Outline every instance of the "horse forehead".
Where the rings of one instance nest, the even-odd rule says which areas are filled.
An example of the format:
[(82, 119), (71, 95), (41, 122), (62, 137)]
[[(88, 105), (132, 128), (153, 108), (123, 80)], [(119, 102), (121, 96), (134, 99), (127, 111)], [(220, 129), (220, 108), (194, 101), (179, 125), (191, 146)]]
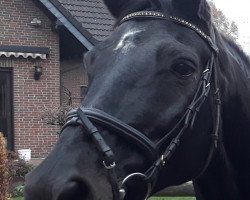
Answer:
[(118, 41), (117, 45), (115, 46), (114, 51), (122, 50), (121, 51), (122, 53), (126, 53), (131, 49), (136, 47), (134, 40), (135, 37), (144, 31), (146, 30), (142, 28), (132, 28), (130, 29), (126, 29), (122, 34), (122, 35)]
[[(140, 36), (147, 40), (147, 43), (151, 42), (147, 39), (151, 38), (155, 40), (157, 40), (152, 44), (158, 44), (158, 41), (162, 41), (164, 37), (164, 43), (170, 42), (168, 43), (175, 44), (172, 42), (177, 40), (176, 39), (177, 35), (179, 37), (185, 35), (180, 31), (178, 31), (179, 26), (175, 27), (176, 26), (171, 26), (171, 28), (166, 29), (165, 26), (163, 28), (162, 25), (163, 24), (151, 23), (149, 25), (142, 27), (137, 27), (133, 24), (126, 27), (126, 29), (121, 32), (119, 38), (115, 44), (114, 48), (113, 46), (113, 51), (125, 54), (129, 52), (131, 50), (136, 48), (137, 47), (136, 43), (136, 39)], [(190, 41), (190, 37), (192, 39), (194, 38), (192, 37), (187, 34), (188, 38), (186, 40)], [(167, 22), (168, 23), (168, 27), (170, 27), (171, 23)], [(156, 33), (155, 30), (159, 30)], [(184, 40), (183, 36), (181, 40)], [(156, 37), (151, 37), (154, 35)]]

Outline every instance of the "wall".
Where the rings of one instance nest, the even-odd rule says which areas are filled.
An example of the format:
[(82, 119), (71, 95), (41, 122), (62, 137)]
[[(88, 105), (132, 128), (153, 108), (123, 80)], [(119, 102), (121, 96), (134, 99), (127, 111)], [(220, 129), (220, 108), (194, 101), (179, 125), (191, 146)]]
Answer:
[(87, 85), (88, 81), (87, 76), (83, 63), (83, 60), (84, 59), (80, 58), (78, 59), (66, 60), (61, 63), (61, 80), (62, 90), (61, 92), (62, 102), (64, 105), (67, 104), (68, 96), (69, 95), (65, 94), (65, 89), (69, 90), (71, 92), (72, 104), (73, 106), (77, 106), (80, 105), (81, 101), (81, 86), (83, 85)]
[[(51, 51), (49, 56), (46, 60), (26, 58), (8, 58), (0, 57), (0, 67), (13, 67), (13, 80), (14, 98), (13, 102), (14, 108), (14, 128), (15, 150), (27, 148), (31, 148), (33, 158), (43, 158), (50, 152), (57, 139), (57, 135), (58, 127), (44, 124), (41, 118), (44, 109), (50, 107), (60, 107), (60, 85), (59, 42), (58, 34), (52, 31), (52, 21), (30, 0), (1, 0), (0, 7), (0, 45), (13, 45), (26, 46), (49, 47)], [(36, 81), (34, 79), (34, 64), (40, 64), (43, 68), (43, 73), (40, 80)], [(30, 21), (34, 18), (39, 18), (42, 22), (42, 27), (34, 27), (30, 25)]]

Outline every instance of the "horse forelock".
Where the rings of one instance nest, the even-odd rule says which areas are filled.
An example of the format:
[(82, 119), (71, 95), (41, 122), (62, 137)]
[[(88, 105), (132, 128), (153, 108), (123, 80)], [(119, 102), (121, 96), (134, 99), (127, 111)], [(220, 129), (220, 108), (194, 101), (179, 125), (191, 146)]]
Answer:
[(123, 5), (115, 6), (116, 3), (109, 3), (109, 0), (107, 0), (106, 2), (111, 13), (116, 18), (115, 27), (120, 24), (119, 23), (125, 16), (134, 12), (143, 11), (156, 11), (164, 13), (167, 16), (173, 15), (174, 16), (180, 17), (195, 24), (202, 30), (207, 34), (210, 35), (211, 21), (211, 10), (209, 4), (204, 0), (198, 0), (200, 1), (192, 0), (185, 0), (187, 1), (178, 0), (174, 1), (170, 0), (136, 0), (132, 2), (128, 1)]

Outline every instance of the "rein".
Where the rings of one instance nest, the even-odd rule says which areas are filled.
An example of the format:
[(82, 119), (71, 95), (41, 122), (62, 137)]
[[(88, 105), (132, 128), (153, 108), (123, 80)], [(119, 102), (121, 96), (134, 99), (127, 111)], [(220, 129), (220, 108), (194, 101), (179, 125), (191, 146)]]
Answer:
[[(123, 200), (126, 195), (127, 184), (132, 179), (140, 179), (144, 182), (147, 189), (144, 199), (148, 198), (158, 178), (158, 175), (161, 169), (165, 166), (176, 150), (180, 143), (180, 140), (187, 128), (192, 128), (198, 113), (201, 107), (210, 93), (211, 85), (211, 78), (213, 75), (214, 99), (214, 113), (213, 132), (211, 135), (212, 140), (209, 153), (207, 159), (203, 168), (199, 174), (201, 175), (206, 170), (212, 159), (215, 151), (218, 147), (219, 135), (221, 124), (221, 101), (217, 69), (215, 65), (215, 60), (218, 53), (218, 49), (214, 41), (215, 34), (212, 32), (212, 37), (207, 35), (199, 28), (186, 20), (172, 16), (166, 16), (162, 13), (153, 11), (142, 11), (138, 12), (132, 13), (122, 19), (119, 24), (138, 18), (143, 19), (151, 18), (152, 19), (169, 20), (193, 30), (207, 43), (211, 50), (211, 58), (204, 69), (195, 93), (193, 99), (181, 118), (173, 128), (162, 138), (157, 143), (153, 143), (149, 138), (139, 131), (128, 125), (116, 118), (100, 110), (91, 108), (80, 108), (70, 111), (68, 114), (67, 122), (62, 129), (62, 131), (68, 126), (83, 126), (89, 136), (95, 144), (103, 158), (103, 164), (109, 173), (109, 179), (113, 192), (113, 200)], [(124, 178), (121, 183), (118, 182), (115, 171), (116, 164), (114, 158), (114, 154), (112, 150), (105, 141), (100, 132), (94, 124), (115, 131), (116, 133), (129, 140), (138, 146), (149, 155), (149, 158), (153, 163), (149, 169), (144, 173), (139, 172), (131, 174)], [(169, 138), (173, 138), (169, 145), (163, 148), (163, 146)], [(160, 149), (166, 149), (161, 153)]]

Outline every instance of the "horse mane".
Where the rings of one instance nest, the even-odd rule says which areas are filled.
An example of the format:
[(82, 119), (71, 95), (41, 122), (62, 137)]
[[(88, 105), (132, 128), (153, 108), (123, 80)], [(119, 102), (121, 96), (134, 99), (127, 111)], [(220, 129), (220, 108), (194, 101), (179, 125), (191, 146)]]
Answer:
[(250, 69), (250, 56), (246, 54), (241, 46), (234, 41), (233, 42), (232, 38), (229, 37), (224, 35), (225, 34), (221, 34), (222, 37), (226, 42), (235, 52), (239, 56), (249, 69)]

